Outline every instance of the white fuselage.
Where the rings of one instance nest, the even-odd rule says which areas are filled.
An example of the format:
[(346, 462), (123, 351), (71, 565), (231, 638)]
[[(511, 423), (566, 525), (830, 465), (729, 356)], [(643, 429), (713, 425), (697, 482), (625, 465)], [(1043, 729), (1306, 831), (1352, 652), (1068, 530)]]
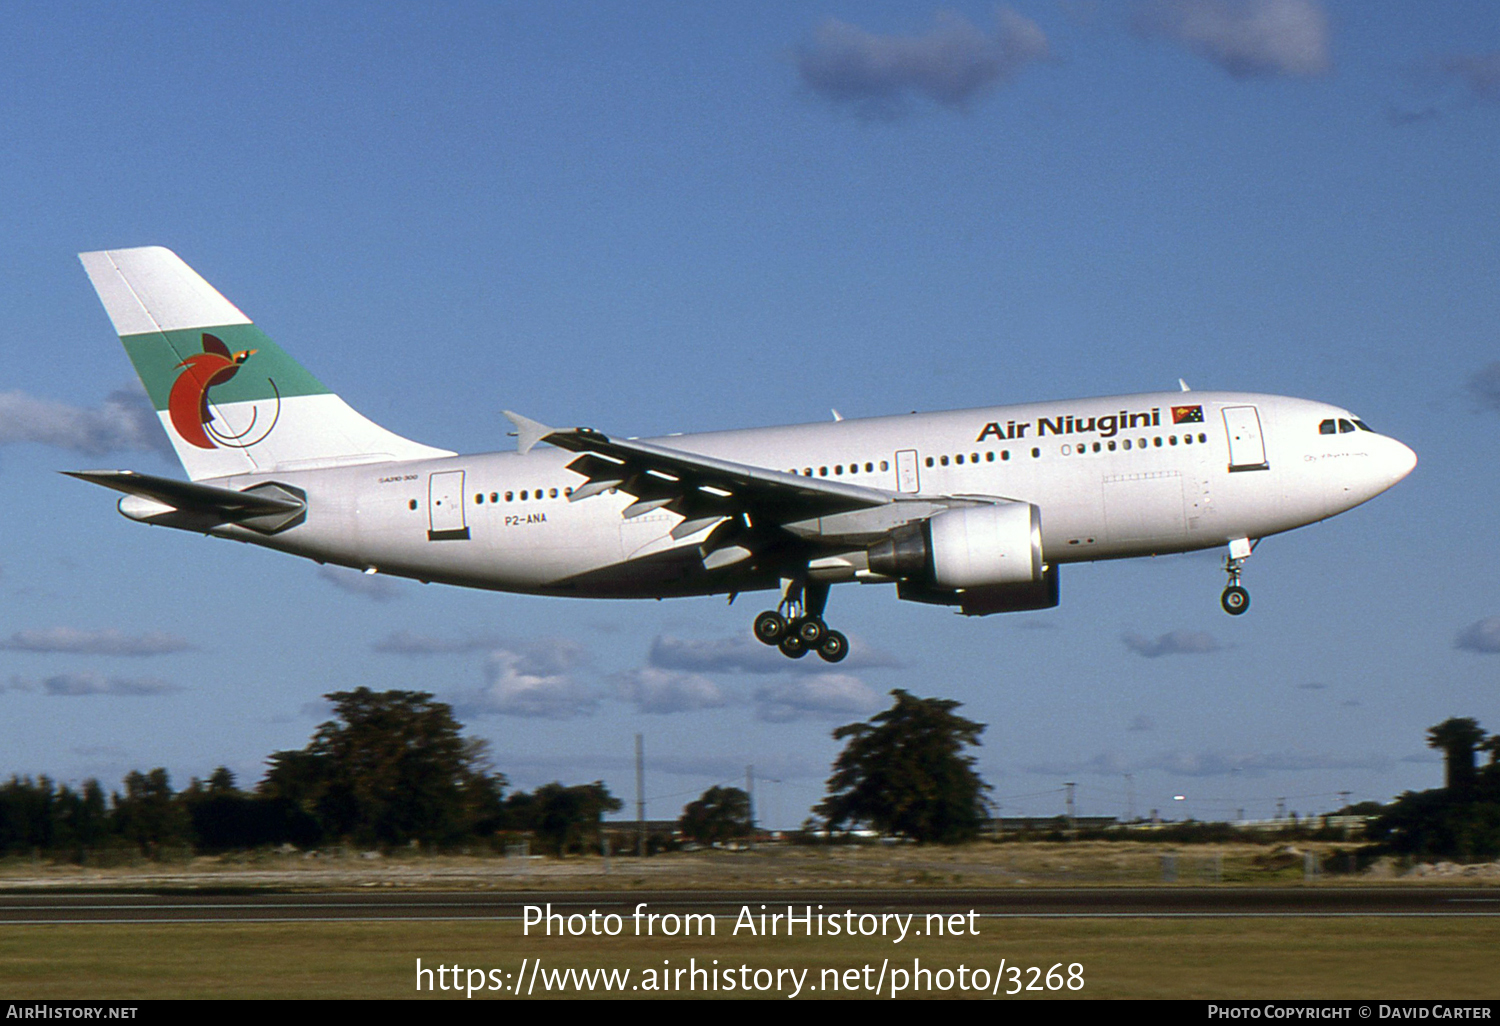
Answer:
[[(1044, 559), (1053, 564), (1203, 549), (1286, 531), (1340, 513), (1386, 490), (1412, 470), (1416, 457), (1402, 443), (1362, 427), (1347, 410), (1308, 400), (1245, 393), (1168, 392), (665, 437), (654, 444), (742, 464), (887, 490), (919, 510), (926, 499), (969, 496), (1021, 500), (1040, 508)], [(631, 496), (611, 491), (569, 502), (584, 478), (568, 469), (576, 454), (541, 445), (524, 455), (509, 452), (234, 476), (212, 482), (239, 489), (270, 480), (307, 492), (306, 522), (270, 536), (230, 525), (214, 532), (323, 561), (423, 580), (518, 592), (616, 597), (724, 592), (774, 586), (776, 577), (747, 566), (685, 577), (672, 569), (675, 559), (690, 562), (706, 532), (673, 539), (680, 517), (663, 509), (625, 519)], [(880, 579), (870, 573), (857, 544), (831, 534), (822, 545), (832, 581)], [(1173, 407), (1189, 411), (1174, 424)]]

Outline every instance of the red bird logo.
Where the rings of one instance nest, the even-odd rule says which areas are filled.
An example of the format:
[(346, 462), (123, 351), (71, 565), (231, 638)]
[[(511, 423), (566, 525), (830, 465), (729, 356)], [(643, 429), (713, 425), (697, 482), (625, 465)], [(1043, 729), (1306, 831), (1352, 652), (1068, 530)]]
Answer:
[(244, 362), (258, 351), (253, 349), (231, 354), (230, 350), (220, 338), (205, 332), (202, 336), (203, 353), (190, 356), (177, 366), (183, 369), (170, 390), (168, 408), (171, 421), (178, 434), (189, 443), (199, 448), (213, 449), (218, 447), (205, 429), (212, 419), (208, 402), (208, 389), (231, 380)]

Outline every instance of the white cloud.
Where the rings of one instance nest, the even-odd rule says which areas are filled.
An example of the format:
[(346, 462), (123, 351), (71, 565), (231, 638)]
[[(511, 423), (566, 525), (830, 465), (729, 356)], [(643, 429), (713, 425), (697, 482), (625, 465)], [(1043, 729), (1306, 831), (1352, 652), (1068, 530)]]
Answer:
[[(685, 639), (669, 636), (659, 636), (653, 640), (647, 663), (656, 668), (697, 673), (732, 673), (770, 674), (791, 673), (812, 674), (824, 672), (829, 664), (811, 654), (799, 661), (788, 660), (776, 647), (763, 644), (746, 633), (711, 639)], [(864, 669), (882, 667), (898, 667), (902, 665), (895, 657), (856, 640), (851, 640), (849, 657), (839, 664), (841, 669)]]
[(181, 637), (161, 632), (152, 632), (133, 636), (111, 629), (89, 631), (66, 627), (55, 627), (46, 629), (17, 631), (8, 640), (0, 641), (0, 649), (16, 651), (125, 656), (150, 656), (189, 650), (194, 646)]
[(1152, 0), (1140, 6), (1135, 23), (1139, 32), (1169, 39), (1217, 65), (1235, 78), (1290, 76), (1303, 77), (1323, 74), (1330, 68), (1328, 16), (1315, 0)]
[(857, 716), (873, 712), (883, 705), (880, 695), (858, 678), (848, 674), (822, 673), (768, 684), (756, 690), (757, 718), (771, 722), (785, 722), (806, 717)]
[(815, 32), (811, 42), (799, 48), (794, 59), (804, 84), (834, 102), (851, 104), (863, 114), (890, 118), (902, 113), (907, 95), (919, 94), (941, 105), (961, 108), (990, 88), (1013, 79), (1026, 66), (1050, 57), (1049, 41), (1037, 24), (1004, 6), (998, 10), (995, 34), (988, 35), (959, 14), (941, 11), (926, 34), (880, 36), (836, 19), (827, 19)]
[(1500, 653), (1500, 616), (1492, 616), (1473, 623), (1460, 631), (1454, 642), (1455, 648), (1480, 653)]
[(583, 660), (583, 647), (566, 639), (531, 643), (521, 651), (504, 648), (492, 650), (485, 663), (486, 686), (476, 693), (461, 697), (457, 705), (468, 713), (559, 719), (591, 714), (599, 703), (594, 689), (576, 679), (570, 671)]
[(10, 689), (20, 691), (41, 691), (47, 695), (62, 696), (110, 695), (135, 697), (159, 695), (181, 691), (182, 687), (157, 678), (134, 679), (113, 677), (108, 678), (96, 673), (80, 673), (60, 674), (40, 679), (12, 678)]
[(665, 714), (723, 707), (729, 703), (729, 697), (719, 685), (699, 674), (666, 670), (648, 666), (622, 674), (619, 679), (618, 690), (622, 699), (634, 703), (641, 713)]
[(112, 392), (97, 409), (82, 408), (16, 391), (0, 393), (0, 445), (27, 442), (47, 445), (88, 455), (101, 455), (122, 451), (153, 451), (169, 456), (174, 455), (156, 414), (142, 391), (130, 389)]
[(1169, 751), (1129, 761), (1113, 753), (1103, 753), (1086, 760), (1061, 760), (1025, 766), (1029, 772), (1052, 776), (1082, 773), (1110, 776), (1154, 770), (1175, 776), (1204, 777), (1238, 774), (1257, 777), (1276, 772), (1298, 772), (1322, 770), (1388, 769), (1393, 761), (1385, 755), (1346, 756), (1329, 753), (1242, 753)]
[(1500, 101), (1500, 50), (1485, 53), (1450, 56), (1441, 62), (1441, 70), (1458, 79), (1479, 99), (1493, 102)]
[(1500, 362), (1489, 364), (1470, 375), (1466, 385), (1467, 391), (1483, 411), (1500, 412)]
[(1146, 658), (1157, 658), (1165, 655), (1184, 654), (1205, 654), (1220, 651), (1224, 647), (1208, 633), (1176, 630), (1151, 639), (1132, 632), (1126, 633), (1121, 639), (1129, 649)]

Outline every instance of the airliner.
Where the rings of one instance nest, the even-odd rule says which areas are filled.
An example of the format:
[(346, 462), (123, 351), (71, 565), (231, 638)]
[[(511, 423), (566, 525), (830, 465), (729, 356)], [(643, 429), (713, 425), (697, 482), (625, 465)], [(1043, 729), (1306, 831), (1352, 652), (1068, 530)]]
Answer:
[(970, 617), (1057, 606), (1060, 567), (1069, 563), (1224, 548), (1222, 609), (1237, 616), (1249, 608), (1242, 565), (1261, 539), (1339, 514), (1385, 491), (1413, 470), (1416, 454), (1345, 409), (1311, 400), (1241, 392), (1175, 391), (861, 419), (640, 439), (580, 427), (557, 428), (509, 410), (516, 450), (465, 456), (397, 436), (360, 415), (288, 355), (171, 250), (147, 247), (85, 253), (79, 257), (181, 461), (188, 481), (113, 469), (69, 473), (123, 493), (118, 510), (131, 520), (227, 538), (376, 574), (507, 592), (597, 598), (656, 598), (780, 590), (780, 604), (754, 618), (753, 636), (794, 659), (813, 652), (832, 664), (846, 657), (850, 642), (824, 620), (831, 585), (848, 582), (894, 584), (899, 599), (950, 606)]

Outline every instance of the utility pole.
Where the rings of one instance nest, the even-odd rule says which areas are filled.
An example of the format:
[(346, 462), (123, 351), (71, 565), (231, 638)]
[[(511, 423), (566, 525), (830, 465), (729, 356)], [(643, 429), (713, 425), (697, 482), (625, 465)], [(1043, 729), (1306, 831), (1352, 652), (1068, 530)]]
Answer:
[(755, 835), (755, 817), (753, 764), (746, 765), (745, 778), (746, 782), (747, 808), (749, 831), (749, 838), (747, 843), (753, 848)]
[(638, 857), (644, 858), (646, 854), (646, 835), (644, 781), (644, 755), (643, 734), (638, 733), (635, 737), (636, 771), (636, 797), (638, 837)]
[(1070, 832), (1076, 832), (1076, 820), (1074, 798), (1074, 790), (1077, 785), (1073, 782), (1066, 782), (1066, 805), (1068, 825)]
[(1127, 784), (1127, 823), (1133, 822), (1135, 818), (1134, 809), (1133, 772), (1124, 774)]

